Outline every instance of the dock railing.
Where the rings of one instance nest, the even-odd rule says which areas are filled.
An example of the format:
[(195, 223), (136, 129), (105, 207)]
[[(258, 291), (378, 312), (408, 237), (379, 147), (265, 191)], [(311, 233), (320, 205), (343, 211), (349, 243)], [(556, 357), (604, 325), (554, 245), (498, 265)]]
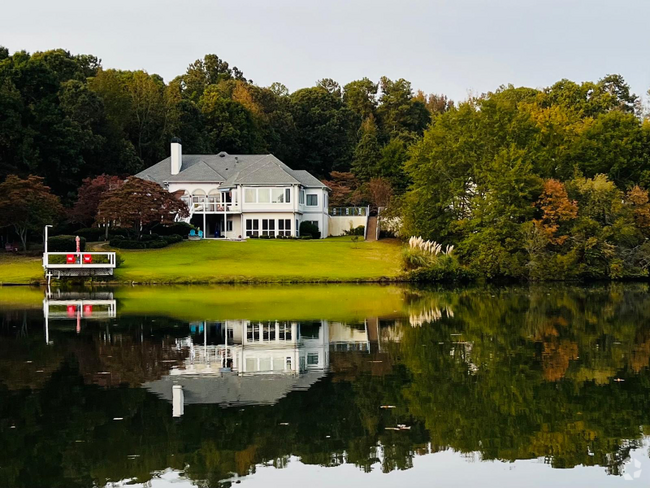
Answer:
[(116, 252), (47, 252), (43, 254), (43, 269), (48, 270), (87, 269), (114, 269), (116, 266)]

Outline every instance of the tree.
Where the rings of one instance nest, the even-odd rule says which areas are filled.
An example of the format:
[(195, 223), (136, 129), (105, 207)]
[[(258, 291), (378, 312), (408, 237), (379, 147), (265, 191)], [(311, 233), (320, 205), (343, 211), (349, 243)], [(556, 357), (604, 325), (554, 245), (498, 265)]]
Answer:
[(120, 177), (103, 174), (93, 178), (87, 178), (83, 180), (82, 185), (78, 191), (78, 199), (74, 206), (70, 212), (70, 220), (79, 223), (86, 225), (92, 224), (97, 214), (99, 205), (105, 194), (118, 188), (124, 183)]
[(384, 178), (372, 178), (366, 185), (367, 190), (372, 204), (377, 207), (387, 207), (391, 202), (393, 195), (393, 190), (389, 181)]
[(386, 138), (398, 136), (406, 132), (411, 132), (420, 136), (430, 120), (430, 115), (424, 104), (418, 100), (414, 99), (411, 83), (403, 79), (393, 81), (384, 76), (380, 80), (380, 86), (381, 92), (377, 114), (382, 129)]
[(560, 182), (553, 179), (549, 179), (544, 182), (544, 188), (542, 193), (536, 204), (542, 213), (542, 219), (532, 221), (543, 233), (551, 244), (562, 245), (568, 237), (568, 235), (557, 235), (560, 225), (575, 219), (578, 213), (578, 207), (576, 202), (569, 199), (565, 186)]
[(330, 206), (346, 206), (351, 204), (354, 197), (361, 185), (361, 183), (352, 172), (344, 172), (332, 171), (328, 180), (323, 180), (323, 183), (329, 187), (332, 190), (329, 199)]
[(356, 114), (363, 120), (374, 114), (378, 104), (377, 100), (378, 84), (373, 82), (367, 78), (350, 82), (344, 86), (343, 97), (344, 103)]
[(39, 233), (46, 224), (54, 224), (63, 211), (59, 198), (50, 192), (50, 188), (44, 185), (42, 177), (30, 175), (26, 179), (22, 179), (15, 175), (9, 175), (4, 182), (0, 184), (0, 227), (11, 226), (20, 238), (23, 250), (27, 250), (27, 242), (29, 233)]
[(634, 217), (636, 225), (646, 237), (650, 237), (650, 206), (648, 192), (637, 185), (627, 192), (625, 202), (632, 207), (634, 213)]
[(170, 193), (156, 183), (131, 176), (123, 185), (106, 193), (99, 203), (96, 221), (101, 224), (134, 229), (138, 239), (145, 226), (156, 223), (165, 224), (171, 224), (179, 217), (187, 217), (189, 213), (187, 206), (178, 195)]
[(296, 150), (289, 164), (296, 169), (306, 169), (318, 176), (325, 176), (333, 170), (342, 171), (349, 169), (351, 157), (354, 146), (354, 115), (341, 99), (321, 87), (300, 89), (290, 95), (290, 109), (296, 130)]
[(380, 146), (378, 140), (378, 132), (374, 117), (371, 114), (362, 124), (359, 130), (358, 137), (359, 141), (356, 146), (354, 152), (354, 158), (352, 164), (352, 171), (361, 181), (367, 181), (372, 177), (377, 175), (377, 169), (381, 154)]

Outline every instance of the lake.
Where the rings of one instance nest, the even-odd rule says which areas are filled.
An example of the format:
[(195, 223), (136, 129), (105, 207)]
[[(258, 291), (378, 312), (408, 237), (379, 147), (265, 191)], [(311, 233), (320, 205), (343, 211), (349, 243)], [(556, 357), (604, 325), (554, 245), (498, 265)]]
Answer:
[(13, 488), (134, 486), (161, 487), (298, 486), (321, 487), (542, 486), (567, 487), (650, 486), (650, 290), (645, 283), (588, 286), (555, 285), (424, 289), (404, 286), (353, 285), (142, 287), (84, 290), (50, 290), (21, 287), (0, 289), (0, 486)]

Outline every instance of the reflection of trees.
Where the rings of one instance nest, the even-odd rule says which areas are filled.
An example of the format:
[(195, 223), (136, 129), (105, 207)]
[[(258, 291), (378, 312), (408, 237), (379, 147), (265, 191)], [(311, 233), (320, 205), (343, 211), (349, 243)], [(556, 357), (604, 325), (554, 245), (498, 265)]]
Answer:
[[(119, 383), (134, 385), (162, 373), (176, 356), (166, 346), (179, 331), (171, 323), (152, 328), (142, 321), (123, 321), (111, 330), (111, 340), (103, 340), (101, 328), (64, 340), (61, 336), (49, 350), (57, 352), (48, 361), (51, 373), (35, 384), (21, 377), (21, 370), (3, 366), (0, 398), (0, 438), (5, 456), (0, 476), (0, 486), (33, 487), (91, 486), (128, 478), (143, 482), (149, 480), (152, 472), (170, 467), (179, 469), (202, 486), (229, 486), (229, 478), (251, 474), (260, 463), (284, 467), (292, 455), (307, 463), (330, 466), (349, 462), (367, 471), (378, 464), (383, 471), (411, 468), (414, 456), (450, 448), (485, 459), (515, 460), (542, 457), (555, 467), (605, 465), (610, 473), (618, 474), (630, 450), (640, 445), (643, 425), (649, 425), (647, 403), (650, 332), (650, 301), (645, 284), (602, 288), (524, 287), (416, 292), (407, 298), (410, 311), (422, 307), (454, 310), (416, 328), (406, 322), (390, 335), (400, 339), (367, 353), (331, 352), (332, 374), (306, 391), (292, 392), (272, 406), (225, 409), (215, 405), (187, 405), (182, 419), (172, 419), (170, 404), (141, 389), (113, 387)], [(19, 340), (0, 341), (3, 351), (18, 361), (36, 350), (20, 352)], [(114, 371), (115, 379), (99, 387), (93, 375), (99, 371)], [(411, 426), (407, 431), (386, 430), (399, 424)]]
[[(434, 326), (404, 329), (400, 350), (405, 364), (412, 374), (412, 382), (403, 391), (413, 417), (423, 419), (434, 446), (468, 452), (479, 451), (484, 459), (513, 460), (544, 456), (556, 467), (600, 464), (617, 473), (628, 449), (639, 444), (641, 426), (648, 422), (645, 405), (648, 383), (648, 356), (644, 345), (649, 332), (650, 300), (645, 286), (614, 286), (609, 288), (561, 289), (552, 288), (476, 290), (456, 293), (453, 318), (439, 320)], [(466, 344), (471, 344), (471, 365)]]

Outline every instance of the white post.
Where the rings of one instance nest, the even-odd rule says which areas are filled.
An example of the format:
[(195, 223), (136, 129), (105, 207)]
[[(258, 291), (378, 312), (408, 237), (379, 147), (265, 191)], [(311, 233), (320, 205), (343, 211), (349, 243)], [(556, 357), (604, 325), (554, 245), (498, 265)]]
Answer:
[(177, 384), (172, 386), (172, 416), (176, 418), (183, 416), (184, 412), (184, 396), (183, 389), (182, 385)]

